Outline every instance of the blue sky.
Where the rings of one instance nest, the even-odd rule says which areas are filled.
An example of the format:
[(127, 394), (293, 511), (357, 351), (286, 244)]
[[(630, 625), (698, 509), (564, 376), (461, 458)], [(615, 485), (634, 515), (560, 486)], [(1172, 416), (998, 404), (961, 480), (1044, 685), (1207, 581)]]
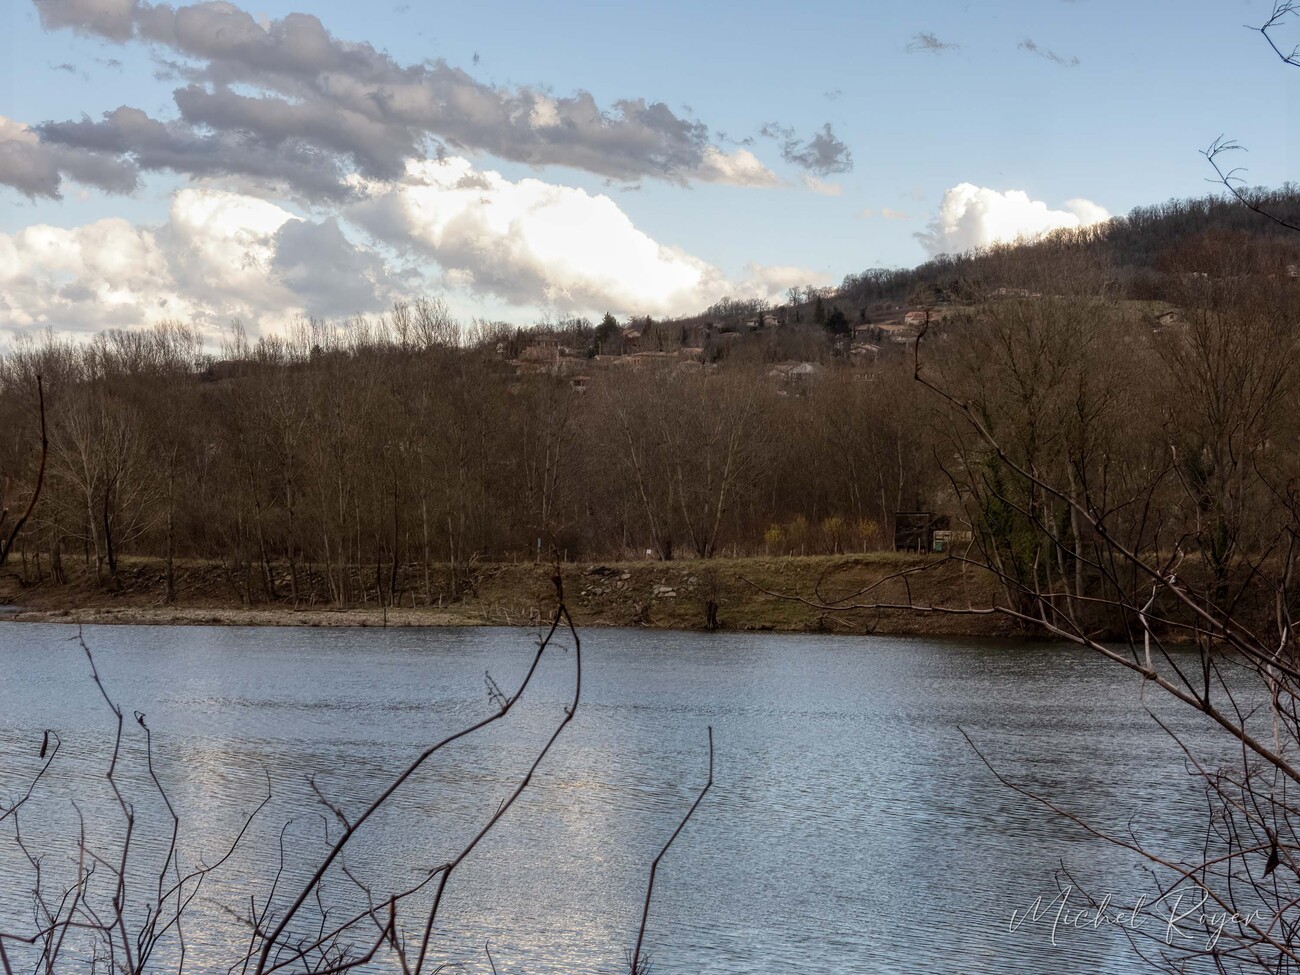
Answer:
[[(44, 0), (4, 5), (0, 164), (14, 167), (0, 198), (0, 329), (79, 331), (177, 315), (216, 326), (234, 316), (270, 330), (299, 315), (374, 311), (407, 292), (441, 293), (460, 317), (503, 317), (522, 322), (568, 313), (673, 314), (727, 294), (777, 294), (790, 283), (830, 283), (866, 267), (916, 264), (931, 253), (1210, 190), (1200, 149), (1223, 132), (1250, 147), (1239, 160), (1254, 183), (1276, 185), (1293, 177), (1300, 143), (1300, 70), (1285, 68), (1246, 26), (1268, 18), (1269, 0), (1122, 3), (1097, 0), (1019, 2), (581, 3), (368, 4), (274, 0), (192, 6), (247, 14), (270, 31), (291, 14), (312, 14), (340, 47), (367, 42), (394, 72), (441, 60), (475, 93), (525, 93), (530, 105), (587, 91), (609, 116), (623, 98), (666, 107), (669, 126), (700, 124), (671, 167), (633, 159), (642, 133), (596, 132), (591, 145), (568, 151), (549, 135), (545, 159), (509, 149), (520, 133), (499, 136), (477, 117), (470, 129), (444, 129), (442, 108), (417, 129), (405, 172), (364, 170), (341, 197), (222, 167), (242, 150), (195, 150), (193, 171), (157, 169), (127, 135), (73, 127), (21, 128), (90, 119), (126, 106), (168, 126), (181, 117), (173, 90), (198, 85), (204, 92), (318, 105), (324, 119), (295, 149), (355, 177), (358, 157), (341, 154), (328, 129), (340, 109), (337, 78), (275, 77), (229, 66), (199, 41), (172, 41), (142, 0)], [(138, 182), (130, 193), (72, 179), (78, 167), (126, 166)], [(828, 123), (839, 155), (800, 164), (798, 154)], [(750, 160), (745, 178), (722, 178), (698, 154)], [(231, 124), (221, 133), (225, 146), (280, 139)], [(131, 275), (96, 249), (134, 256), (149, 271)], [(188, 119), (182, 137), (202, 139), (214, 126)], [(1299, 23), (1277, 35), (1288, 46), (1300, 41)], [(600, 157), (617, 141), (616, 162)]]

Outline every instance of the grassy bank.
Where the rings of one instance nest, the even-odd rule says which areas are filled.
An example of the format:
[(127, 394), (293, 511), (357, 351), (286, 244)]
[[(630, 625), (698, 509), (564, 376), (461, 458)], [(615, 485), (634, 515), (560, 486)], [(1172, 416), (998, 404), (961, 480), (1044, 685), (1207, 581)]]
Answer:
[[(236, 577), (221, 563), (189, 561), (176, 563), (175, 601), (167, 603), (164, 564), (152, 558), (122, 561), (116, 582), (110, 587), (98, 581), (92, 568), (65, 566), (66, 582), (23, 578), (12, 566), (0, 580), (0, 602), (21, 608), (7, 619), (96, 623), (407, 626), (528, 625), (542, 618), (554, 601), (550, 566), (529, 564), (479, 564), (453, 588), (445, 584), (451, 567), (439, 567), (429, 575), (413, 567), (400, 574), (396, 605), (379, 606), (374, 587), (354, 589), (359, 595), (342, 609), (322, 595), (328, 587), (300, 567), (295, 581), (300, 597), (294, 601), (287, 568), (273, 567), (269, 581), (259, 573), (258, 586)], [(706, 627), (709, 601), (714, 602), (720, 629), (893, 634), (1000, 634), (1008, 631), (1000, 618), (859, 610), (830, 613), (761, 591), (813, 598), (819, 583), (824, 592), (841, 594), (872, 585), (906, 567), (924, 565), (924, 558), (881, 553), (860, 556), (723, 559), (702, 561), (569, 563), (562, 567), (568, 602), (578, 625), (697, 629)], [(992, 595), (992, 580), (950, 562), (908, 578), (915, 604), (987, 605)], [(880, 602), (903, 602), (907, 594), (900, 580), (886, 583), (871, 596)]]

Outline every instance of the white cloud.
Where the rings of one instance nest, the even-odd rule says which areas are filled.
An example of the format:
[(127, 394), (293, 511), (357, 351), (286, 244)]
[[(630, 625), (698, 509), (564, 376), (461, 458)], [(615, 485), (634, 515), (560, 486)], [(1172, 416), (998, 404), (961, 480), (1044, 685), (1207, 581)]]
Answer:
[(788, 288), (795, 287), (830, 285), (832, 279), (829, 275), (798, 266), (764, 266), (751, 264), (746, 267), (747, 274), (740, 292), (751, 296), (784, 301)]
[(193, 188), (180, 190), (173, 198), (168, 225), (162, 237), (171, 242), (171, 272), (187, 292), (210, 302), (236, 303), (244, 309), (271, 308), (288, 303), (289, 294), (269, 274), (275, 254), (275, 235), (287, 222), (298, 219), (282, 208), (266, 200), (218, 190)]
[(62, 332), (126, 326), (171, 317), (190, 317), (195, 308), (181, 299), (168, 271), (168, 262), (154, 234), (117, 217), (70, 229), (35, 224), (13, 235), (0, 235), (0, 328), (19, 329), (50, 326)]
[(810, 174), (805, 174), (802, 179), (805, 187), (809, 190), (820, 195), (837, 197), (843, 194), (843, 187), (838, 183), (822, 180)]
[(1032, 200), (1025, 192), (1017, 190), (1003, 192), (963, 182), (946, 192), (937, 215), (929, 222), (927, 230), (914, 235), (931, 254), (964, 252), (998, 242), (1010, 242), (1020, 238), (1031, 238), (1056, 229), (1086, 226), (1106, 220), (1110, 215), (1103, 207), (1084, 199), (1068, 200), (1063, 210), (1052, 210), (1045, 202)]
[[(115, 217), (72, 228), (33, 225), (11, 235), (0, 234), (0, 331), (49, 327), (61, 332), (90, 332), (109, 327), (133, 327), (172, 318), (212, 327), (239, 316), (256, 328), (279, 326), (302, 314), (320, 314), (325, 301), (336, 317), (374, 309), (389, 291), (379, 258), (347, 242), (334, 222), (308, 222), (265, 200), (214, 189), (189, 187), (174, 194), (167, 221), (159, 227), (137, 226)], [(305, 270), (304, 251), (329, 263), (331, 274), (323, 277)]]
[(1095, 203), (1086, 199), (1076, 198), (1065, 201), (1064, 205), (1066, 210), (1074, 214), (1079, 218), (1081, 227), (1107, 221), (1111, 215), (1106, 209)]
[[(513, 182), (492, 171), (476, 171), (465, 159), (451, 158), (444, 163), (413, 163), (401, 182), (352, 180), (361, 200), (335, 217), (310, 221), (267, 199), (207, 186), (190, 186), (174, 193), (166, 221), (149, 227), (114, 218), (67, 229), (39, 224), (0, 238), (0, 332), (49, 327), (60, 333), (82, 333), (180, 319), (211, 330), (238, 316), (255, 331), (279, 328), (301, 315), (335, 318), (377, 310), (401, 293), (398, 271), (384, 262), (393, 252), (352, 242), (340, 217), (350, 219), (383, 242), (436, 263), (445, 286), (469, 296), (493, 295), (531, 314), (540, 307), (597, 314), (607, 310), (660, 317), (700, 311), (725, 295), (775, 297), (789, 286), (822, 280), (808, 269), (751, 267), (738, 279), (730, 278), (718, 267), (643, 233), (609, 196), (529, 178)], [(409, 287), (420, 288), (423, 274), (400, 269)]]
[(376, 182), (359, 185), (369, 198), (345, 211), (351, 218), (383, 241), (430, 256), (442, 267), (446, 284), (479, 294), (491, 294), (517, 305), (541, 304), (567, 311), (632, 313), (666, 316), (699, 311), (726, 294), (757, 293), (765, 286), (757, 277), (737, 284), (716, 267), (675, 247), (660, 244), (635, 226), (610, 197), (528, 178), (513, 182), (492, 171), (475, 171), (466, 159), (452, 157), (441, 162), (409, 163), (407, 179), (398, 184)]
[(710, 146), (705, 149), (701, 163), (694, 175), (704, 181), (749, 187), (766, 188), (780, 185), (780, 180), (747, 149), (738, 149), (729, 155), (714, 147)]

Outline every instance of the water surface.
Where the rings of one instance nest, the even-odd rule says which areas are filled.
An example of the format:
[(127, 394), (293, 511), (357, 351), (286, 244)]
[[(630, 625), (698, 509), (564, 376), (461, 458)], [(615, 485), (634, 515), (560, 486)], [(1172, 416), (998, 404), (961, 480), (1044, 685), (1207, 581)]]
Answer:
[[(1011, 912), (1058, 893), (1054, 871), (1064, 865), (1096, 890), (1131, 900), (1150, 886), (1132, 859), (1001, 786), (962, 736), (963, 729), (1000, 770), (1107, 826), (1135, 822), (1151, 836), (1184, 843), (1201, 819), (1200, 795), (1173, 746), (1140, 709), (1138, 680), (1094, 655), (1049, 644), (1013, 641), (586, 631), (581, 709), (517, 806), (451, 882), (437, 946), (441, 957), (486, 973), (485, 941), (501, 972), (619, 972), (635, 934), (649, 863), (703, 783), (708, 725), (716, 740), (715, 787), (661, 868), (648, 939), (658, 973), (1122, 973), (1139, 968), (1116, 931), (1061, 932), (1054, 947), (1045, 921), (1010, 929)], [(188, 858), (214, 853), (270, 784), (273, 797), (238, 855), (205, 894), (241, 904), (272, 872), (279, 826), (291, 819), (290, 851), (316, 851), (326, 822), (306, 783), (307, 776), (352, 814), (427, 743), (490, 712), (484, 673), (510, 689), (531, 657), (531, 634), (517, 629), (279, 629), (103, 626), (84, 628), (107, 688), (127, 711), (127, 781), (137, 789), (142, 819), (151, 811), (129, 722), (132, 709), (144, 712), (156, 736), (158, 766), (186, 825), (182, 845)], [(506, 720), (441, 756), (359, 839), (348, 863), (377, 886), (407, 882), (457, 849), (508, 793), (569, 700), (574, 652), (566, 646), (544, 664), (531, 691)], [(71, 797), (92, 805), (111, 739), (112, 717), (98, 697), (72, 626), (10, 623), (0, 626), (0, 790), (12, 795), (33, 766), (43, 727), (57, 728), (66, 742), (40, 811), (24, 828), (47, 850), (72, 850)], [(203, 908), (202, 922), (190, 925), (192, 970), (223, 971), (241, 933), (219, 914)], [(25, 882), (12, 859), (0, 859), (0, 919), (30, 916)]]

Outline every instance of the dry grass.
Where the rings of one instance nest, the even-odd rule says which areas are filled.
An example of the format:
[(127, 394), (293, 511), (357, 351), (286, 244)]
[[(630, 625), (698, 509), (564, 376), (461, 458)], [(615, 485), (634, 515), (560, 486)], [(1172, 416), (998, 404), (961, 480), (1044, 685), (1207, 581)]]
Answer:
[[(715, 600), (722, 629), (902, 634), (997, 634), (1006, 632), (1006, 622), (992, 618), (859, 610), (829, 613), (764, 591), (813, 598), (819, 584), (824, 593), (843, 594), (871, 585), (901, 570), (927, 565), (927, 559), (888, 553), (849, 556), (578, 563), (562, 566), (568, 599), (575, 618), (582, 625), (703, 629), (708, 599)], [(292, 601), (281, 569), (276, 570), (277, 599), (249, 601), (222, 564), (192, 561), (177, 564), (177, 601), (167, 605), (162, 562), (151, 558), (123, 561), (115, 588), (100, 586), (91, 570), (70, 571), (67, 584), (23, 582), (12, 570), (0, 580), (0, 602), (22, 607), (11, 619), (106, 623), (156, 623), (210, 625), (280, 625), (431, 626), (532, 624), (545, 615), (553, 602), (550, 565), (488, 563), (475, 569), (476, 590), (458, 599), (436, 596), (425, 604), (422, 580), (407, 572), (398, 606), (380, 607), (371, 592), (367, 601), (342, 609), (319, 596)], [(915, 603), (960, 606), (988, 605), (994, 593), (989, 576), (947, 561), (908, 578)], [(905, 602), (906, 593), (901, 581), (886, 582), (871, 598), (884, 602)]]

